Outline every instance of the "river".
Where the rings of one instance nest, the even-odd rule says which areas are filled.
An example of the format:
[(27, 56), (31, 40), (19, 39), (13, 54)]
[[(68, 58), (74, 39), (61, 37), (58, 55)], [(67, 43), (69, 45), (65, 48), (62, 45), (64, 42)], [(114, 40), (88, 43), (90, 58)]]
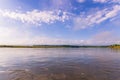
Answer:
[(0, 48), (0, 80), (120, 80), (120, 52), (119, 50), (115, 50), (108, 48)]

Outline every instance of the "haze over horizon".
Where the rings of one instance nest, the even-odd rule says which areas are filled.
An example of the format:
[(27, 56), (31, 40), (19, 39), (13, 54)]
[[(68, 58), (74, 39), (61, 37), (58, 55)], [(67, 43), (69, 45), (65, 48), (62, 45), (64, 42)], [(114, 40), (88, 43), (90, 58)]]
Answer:
[(1, 0), (0, 3), (0, 45), (63, 45), (92, 45), (100, 45), (119, 44), (120, 42), (120, 0), (28, 0), (30, 1), (24, 0)]

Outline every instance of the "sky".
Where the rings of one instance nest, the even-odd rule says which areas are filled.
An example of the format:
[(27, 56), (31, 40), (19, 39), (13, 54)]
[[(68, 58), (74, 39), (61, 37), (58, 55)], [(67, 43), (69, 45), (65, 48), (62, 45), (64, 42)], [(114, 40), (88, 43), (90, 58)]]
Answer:
[(120, 0), (0, 0), (0, 45), (104, 45), (119, 44), (120, 42)]

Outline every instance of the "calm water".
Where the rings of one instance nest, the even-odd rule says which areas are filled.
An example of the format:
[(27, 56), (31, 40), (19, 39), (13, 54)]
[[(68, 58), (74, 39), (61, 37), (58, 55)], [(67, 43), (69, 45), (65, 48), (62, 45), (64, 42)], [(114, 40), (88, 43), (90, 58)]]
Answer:
[(109, 48), (61, 48), (35, 49), (25, 48), (27, 49), (4, 48), (0, 48), (0, 80), (120, 80), (120, 51), (108, 49)]

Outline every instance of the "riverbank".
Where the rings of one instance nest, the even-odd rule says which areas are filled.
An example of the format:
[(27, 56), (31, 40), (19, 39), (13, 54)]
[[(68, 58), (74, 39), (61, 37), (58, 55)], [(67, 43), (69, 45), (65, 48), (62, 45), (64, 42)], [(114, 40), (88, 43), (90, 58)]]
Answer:
[(24, 45), (0, 45), (0, 48), (106, 48), (110, 46), (86, 46), (72, 45), (28, 45), (30, 46), (26, 45), (28, 46)]
[(116, 49), (120, 49), (120, 45), (119, 44), (115, 44), (108, 47), (111, 47), (109, 48)]
[(120, 49), (120, 45), (116, 44), (112, 45), (108, 45), (102, 46), (93, 46), (89, 45), (91, 46), (87, 45), (82, 45), (84, 46), (78, 45), (0, 45), (0, 48), (109, 48), (116, 49)]

